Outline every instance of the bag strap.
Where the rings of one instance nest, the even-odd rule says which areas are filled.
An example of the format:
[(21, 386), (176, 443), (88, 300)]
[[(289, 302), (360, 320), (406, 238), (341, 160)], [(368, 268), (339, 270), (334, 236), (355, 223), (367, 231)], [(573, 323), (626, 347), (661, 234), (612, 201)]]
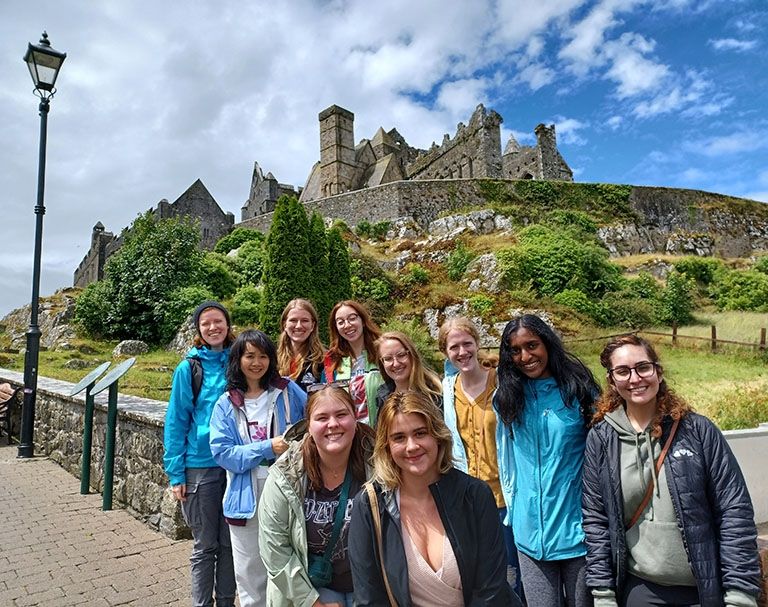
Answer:
[[(654, 486), (654, 482), (652, 477), (647, 488), (644, 496), (640, 504), (626, 527), (627, 531), (636, 524), (646, 507), (651, 498)], [(660, 472), (664, 461), (673, 439), (676, 433), (680, 419), (675, 419), (669, 435), (665, 443), (659, 458), (656, 463), (656, 477)]]
[(284, 409), (284, 417), (286, 424), (286, 428), (291, 425), (290, 412), (290, 407), (289, 396), (287, 387), (282, 390), (283, 397)]
[(391, 607), (399, 607), (393, 596), (384, 564), (383, 559), (383, 548), (381, 522), (378, 504), (378, 500), (372, 483), (367, 483), (365, 487), (369, 499), (377, 543), (379, 559), (379, 563), (384, 583)]
[(337, 542), (345, 516), (351, 482), (351, 468), (348, 466), (343, 483), (337, 509), (334, 519), (334, 524), (331, 535), (324, 551), (322, 558), (323, 561), (330, 561), (331, 559), (333, 550)]

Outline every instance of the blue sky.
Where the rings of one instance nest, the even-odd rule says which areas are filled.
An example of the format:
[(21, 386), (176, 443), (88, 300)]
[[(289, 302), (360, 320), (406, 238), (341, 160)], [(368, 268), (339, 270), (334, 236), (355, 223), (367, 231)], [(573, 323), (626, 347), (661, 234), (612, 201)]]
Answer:
[(68, 52), (50, 114), (42, 293), (71, 284), (72, 273), (87, 249), (92, 225), (99, 221), (115, 232), (163, 198), (173, 200), (200, 177), (222, 207), (238, 216), (247, 195), (254, 160), (281, 181), (302, 186), (319, 153), (317, 112), (334, 103), (355, 112), (355, 138), (372, 137), (378, 127), (395, 128), (413, 145), (425, 148), (455, 131), (481, 101), (504, 116), (502, 144), (512, 132), (522, 144), (533, 143), (532, 130), (538, 122), (556, 123), (561, 152), (574, 170), (576, 180), (694, 188), (768, 201), (768, 55), (767, 51), (768, 3), (764, 0), (491, 0), (285, 1), (156, 3), (144, 0), (3, 1), (0, 5), (0, 200), (4, 214), (4, 246), (0, 252), (0, 315), (30, 299), (38, 127), (37, 105), (22, 57), (27, 45), (47, 29), (54, 48)]

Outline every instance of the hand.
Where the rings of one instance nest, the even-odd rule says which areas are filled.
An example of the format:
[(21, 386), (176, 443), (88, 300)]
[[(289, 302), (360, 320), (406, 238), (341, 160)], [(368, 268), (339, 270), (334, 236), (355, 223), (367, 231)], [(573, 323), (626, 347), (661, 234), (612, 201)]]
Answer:
[(13, 396), (14, 390), (9, 383), (0, 384), (0, 402), (7, 401)]
[(274, 453), (278, 456), (285, 452), (288, 448), (288, 443), (284, 441), (282, 436), (278, 436), (271, 439), (272, 448)]
[(186, 501), (186, 484), (181, 484), (177, 485), (171, 487), (172, 492), (175, 499), (182, 502)]
[(329, 603), (322, 603), (319, 599), (317, 600), (316, 600), (312, 607), (342, 607), (344, 606), (337, 602)]

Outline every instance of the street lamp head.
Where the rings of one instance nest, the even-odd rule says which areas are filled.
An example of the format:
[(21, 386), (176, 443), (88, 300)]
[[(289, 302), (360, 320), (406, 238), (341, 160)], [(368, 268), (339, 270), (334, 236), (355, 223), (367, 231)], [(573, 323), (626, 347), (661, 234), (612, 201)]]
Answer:
[(35, 86), (35, 92), (42, 98), (52, 97), (56, 91), (54, 87), (61, 66), (67, 55), (51, 47), (47, 33), (44, 31), (38, 45), (29, 44), (24, 60), (27, 64)]

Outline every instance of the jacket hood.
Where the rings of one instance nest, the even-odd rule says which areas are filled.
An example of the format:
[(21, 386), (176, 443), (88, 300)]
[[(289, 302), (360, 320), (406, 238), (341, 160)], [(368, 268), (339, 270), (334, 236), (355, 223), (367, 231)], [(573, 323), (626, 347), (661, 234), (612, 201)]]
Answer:
[[(643, 471), (645, 461), (650, 460), (651, 472), (657, 496), (659, 492), (658, 479), (656, 471), (654, 451), (654, 440), (651, 435), (650, 427), (639, 433), (633, 426), (629, 419), (624, 406), (620, 406), (606, 415), (604, 419), (617, 433), (620, 441), (622, 454), (628, 457), (634, 456), (633, 472), (639, 477), (639, 486), (646, 488)], [(629, 466), (625, 466), (625, 472), (629, 470)]]
[(220, 351), (213, 350), (204, 345), (199, 348), (194, 346), (189, 349), (186, 356), (189, 357), (196, 357), (203, 360), (219, 362), (223, 359), (228, 358), (229, 352), (229, 348), (224, 348)]
[(451, 362), (448, 358), (444, 362), (444, 376), (449, 376), (458, 375), (459, 371)]

